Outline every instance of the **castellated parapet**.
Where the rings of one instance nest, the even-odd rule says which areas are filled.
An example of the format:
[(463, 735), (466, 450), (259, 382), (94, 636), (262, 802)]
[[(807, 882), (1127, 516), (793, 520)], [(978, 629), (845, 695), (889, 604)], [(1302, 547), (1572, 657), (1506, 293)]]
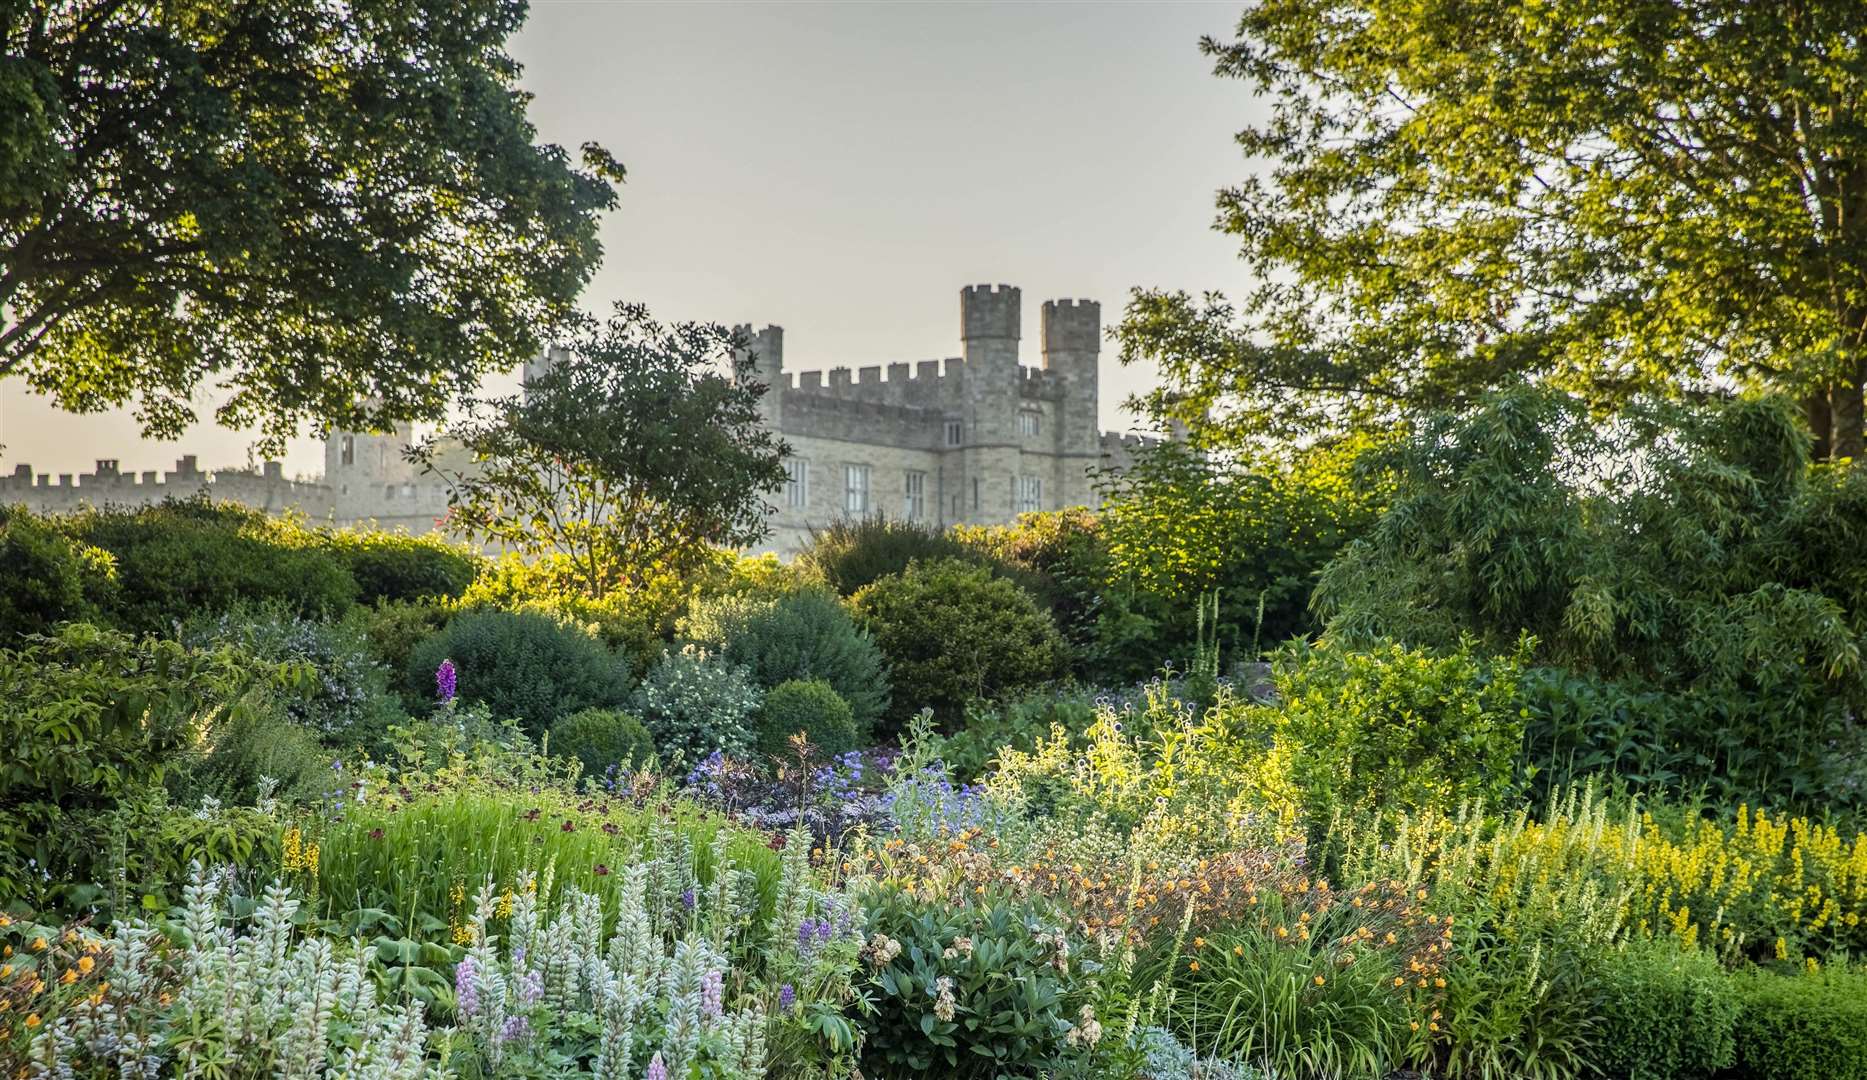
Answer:
[[(1091, 470), (1125, 467), (1154, 440), (1101, 432), (1098, 425), (1101, 312), (1095, 300), (1049, 300), (1041, 308), (1041, 366), (1021, 365), (1021, 292), (1003, 284), (970, 286), (960, 291), (962, 355), (819, 370), (793, 370), (779, 326), (736, 328), (751, 377), (767, 388), (760, 405), (763, 422), (790, 444), (789, 483), (768, 497), (773, 531), (763, 548), (789, 554), (805, 545), (811, 532), (839, 518), (877, 514), (938, 526), (1009, 523), (1021, 512), (1097, 504)], [(137, 505), (205, 493), (277, 513), (298, 512), (319, 524), (380, 526), (430, 532), (447, 511), (447, 489), (439, 477), (419, 474), (404, 456), (414, 437), (406, 426), (386, 432), (333, 432), (326, 440), (322, 478), (287, 481), (276, 462), (259, 471), (202, 471), (190, 456), (165, 476), (118, 474), (114, 461), (78, 478), (34, 476), (27, 465), (0, 479), (0, 503), (22, 502), (36, 510), (61, 513), (88, 506)], [(523, 368), (522, 380), (528, 384), (560, 362), (575, 362), (566, 350), (554, 347)]]

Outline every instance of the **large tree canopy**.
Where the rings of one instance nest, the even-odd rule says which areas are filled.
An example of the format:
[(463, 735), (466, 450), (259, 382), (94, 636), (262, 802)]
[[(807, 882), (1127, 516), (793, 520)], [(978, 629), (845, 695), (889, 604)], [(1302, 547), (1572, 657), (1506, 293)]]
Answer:
[(1219, 227), (1240, 237), (1259, 286), (1240, 302), (1141, 292), (1121, 328), (1127, 354), (1157, 359), (1186, 416), (1209, 409), (1237, 435), (1330, 429), (1470, 402), (1488, 388), (1532, 376), (1606, 407), (1642, 394), (1697, 395), (1758, 386), (1789, 392), (1805, 403), (1821, 451), (1857, 456), (1862, 450), (1862, 387), (1867, 378), (1867, 5), (1857, 0), (1259, 0), (1243, 15), (1236, 42), (1203, 42), (1221, 75), (1245, 79), (1274, 103), (1268, 122), (1240, 133), (1239, 144), (1268, 170), (1221, 195)]
[(0, 1), (0, 378), (19, 375), (66, 410), (93, 411), (132, 403), (148, 435), (171, 436), (193, 419), (192, 396), (211, 385), (227, 394), (216, 418), (230, 427), (258, 427), (269, 449), (307, 423), (366, 427), (439, 416), (464, 385), (530, 357), (567, 313), (599, 259), (596, 214), (613, 205), (620, 168), (598, 147), (586, 145), (580, 170), (560, 147), (535, 145), (516, 65), (503, 48), (526, 14), (518, 0), (354, 0), (319, 5), (278, 0), (182, 0), (164, 3)]

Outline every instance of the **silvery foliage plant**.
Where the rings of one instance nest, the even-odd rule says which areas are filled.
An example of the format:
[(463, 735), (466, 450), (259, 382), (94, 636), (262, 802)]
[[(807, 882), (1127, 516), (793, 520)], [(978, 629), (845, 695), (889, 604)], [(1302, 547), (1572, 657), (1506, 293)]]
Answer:
[(115, 924), (106, 940), (109, 991), (76, 1000), (31, 1032), (25, 1075), (38, 1078), (114, 1075), (128, 1079), (167, 1076), (276, 1077), (282, 1080), (336, 1076), (352, 1080), (437, 1080), (452, 1074), (428, 1061), (429, 1030), (419, 1001), (379, 1002), (368, 954), (355, 943), (338, 944), (317, 935), (299, 940), (292, 929), (299, 902), (277, 883), (263, 893), (244, 927), (228, 923), (220, 876), (197, 870), (184, 892), (183, 914), (172, 936), (141, 919)]

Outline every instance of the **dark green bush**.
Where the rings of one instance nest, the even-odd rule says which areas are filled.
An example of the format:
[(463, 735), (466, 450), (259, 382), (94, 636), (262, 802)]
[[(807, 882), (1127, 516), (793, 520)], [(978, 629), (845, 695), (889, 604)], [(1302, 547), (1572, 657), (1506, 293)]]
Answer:
[(1735, 1060), (1734, 1026), (1739, 1008), (1737, 989), (1710, 952), (1660, 939), (1630, 944), (1624, 951), (1606, 956), (1598, 972), (1592, 1062), (1603, 1075), (1618, 1080), (1707, 1080)]
[(283, 708), (266, 707), (247, 710), (204, 731), (199, 742), (178, 758), (166, 777), (167, 788), (177, 805), (193, 808), (209, 796), (229, 806), (252, 805), (262, 792), (262, 777), (271, 780), (271, 794), (289, 804), (317, 799), (339, 785), (332, 769), (333, 754), (313, 731), (287, 717)]
[(814, 588), (777, 597), (762, 597), (755, 594), (733, 594), (698, 603), (682, 627), (687, 636), (728, 661), (746, 667), (759, 685), (768, 689), (793, 679), (823, 679), (847, 702), (859, 730), (866, 731), (885, 713), (889, 698), (889, 684), (881, 651), (832, 593)]
[(760, 711), (758, 749), (767, 759), (788, 756), (790, 738), (801, 731), (813, 747), (825, 756), (835, 756), (859, 747), (858, 731), (849, 705), (828, 682), (820, 679), (794, 679), (779, 684), (766, 694)]
[(955, 559), (982, 563), (982, 557), (953, 537), (932, 526), (875, 516), (853, 519), (838, 519), (824, 529), (814, 531), (806, 548), (798, 555), (797, 564), (807, 574), (820, 580), (839, 595), (847, 597), (879, 579), (905, 571), (911, 562)]
[(346, 530), (325, 534), (325, 544), (358, 583), (360, 603), (437, 598), (458, 599), (475, 580), (485, 560), (474, 551), (433, 534), (414, 536), (399, 532)]
[[(865, 1032), (862, 1071), (871, 1076), (945, 1075), (965, 1078), (1065, 1075), (1085, 1063), (1092, 1048), (1069, 1040), (1067, 1034), (1100, 1004), (1081, 958), (1086, 944), (1068, 939), (1069, 922), (1035, 901), (997, 894), (967, 894), (963, 900), (916, 898), (892, 887), (879, 891), (867, 907), (871, 942), (865, 954), (866, 989), (876, 1006), (857, 1020)], [(1113, 1028), (1117, 1019), (1102, 1017)]]
[(342, 615), (359, 597), (356, 580), (314, 532), (235, 504), (193, 499), (131, 509), (115, 508), (89, 511), (60, 520), (60, 527), (71, 537), (109, 552), (116, 560), (118, 588), (111, 619), (126, 629), (138, 632), (166, 632), (195, 614), (224, 611), (239, 601), (277, 600), (303, 616)]
[(516, 718), (535, 740), (560, 718), (589, 707), (620, 705), (627, 691), (627, 666), (600, 642), (582, 630), (542, 614), (527, 612), (474, 612), (455, 617), (443, 630), (415, 646), (404, 672), (404, 689), (412, 697), (436, 700), (435, 672), (443, 659), (454, 661), (460, 700), (485, 704), (497, 718)]
[[(443, 601), (424, 600), (378, 601), (374, 607), (359, 609), (352, 617), (359, 622), (376, 658), (392, 672), (399, 673), (406, 671), (413, 650), (423, 641), (439, 632), (455, 614), (454, 609)], [(432, 700), (432, 687), (427, 687), (413, 704), (419, 705)]]
[(1735, 1025), (1736, 1067), (1730, 1075), (1741, 1080), (1867, 1080), (1867, 973), (1834, 971), (1798, 976), (1781, 976), (1757, 971), (1736, 978), (1739, 1001)]
[(629, 768), (641, 765), (655, 755), (655, 746), (648, 731), (641, 721), (624, 712), (609, 709), (591, 708), (563, 717), (552, 726), (548, 746), (553, 756), (578, 758), (586, 776), (602, 780), (611, 767)]
[(0, 507), (0, 643), (48, 630), (58, 622), (96, 617), (100, 600), (104, 600), (115, 585), (115, 561), (101, 550), (75, 542), (23, 508)]
[(957, 724), (968, 702), (1024, 690), (1058, 675), (1063, 645), (1053, 623), (1026, 592), (984, 568), (955, 560), (911, 564), (906, 571), (879, 579), (850, 598), (853, 610), (874, 638), (890, 668), (893, 685), (892, 719), (899, 726), (923, 707), (931, 707), (946, 725)]

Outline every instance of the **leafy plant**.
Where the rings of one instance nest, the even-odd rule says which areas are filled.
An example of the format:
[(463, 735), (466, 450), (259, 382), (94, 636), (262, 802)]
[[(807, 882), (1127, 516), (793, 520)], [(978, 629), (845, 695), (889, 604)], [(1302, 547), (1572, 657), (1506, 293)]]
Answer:
[(963, 543), (933, 526), (876, 515), (854, 518), (838, 518), (825, 527), (813, 531), (805, 549), (798, 555), (797, 563), (807, 576), (814, 577), (840, 596), (849, 597), (882, 578), (904, 572), (912, 562), (954, 559), (977, 561), (977, 557)]
[(584, 710), (559, 719), (551, 728), (549, 746), (554, 755), (576, 758), (582, 764), (584, 775), (600, 779), (613, 769), (643, 766), (655, 753), (655, 745), (648, 731), (641, 721), (626, 713), (614, 710), (594, 708)]
[(0, 506), (0, 583), (0, 644), (26, 635), (46, 632), (59, 622), (95, 617), (115, 582), (115, 560), (102, 550), (75, 542), (24, 509)]
[(582, 629), (536, 612), (469, 612), (453, 618), (444, 629), (415, 646), (403, 674), (404, 691), (413, 699), (435, 700), (435, 672), (443, 660), (452, 660), (458, 673), (458, 694), (463, 701), (483, 703), (499, 717), (515, 717), (535, 739), (562, 717), (586, 708), (619, 705), (627, 691), (627, 668), (604, 645)]
[(639, 715), (662, 753), (671, 761), (691, 766), (717, 751), (739, 759), (749, 755), (756, 742), (752, 725), (762, 698), (743, 668), (726, 662), (691, 644), (677, 652), (667, 652), (645, 677), (632, 698), (632, 709)]
[(1710, 953), (1668, 941), (1638, 942), (1604, 959), (1596, 976), (1597, 996), (1591, 1062), (1603, 1075), (1636, 1080), (1706, 1080), (1735, 1063), (1734, 1030), (1741, 1004), (1734, 984)]
[(888, 676), (881, 652), (834, 595), (813, 587), (768, 598), (745, 592), (734, 592), (698, 601), (681, 626), (682, 635), (748, 670), (759, 685), (769, 690), (789, 680), (823, 679), (847, 702), (859, 730), (867, 731), (888, 707)]
[(788, 680), (771, 689), (764, 697), (758, 720), (758, 747), (760, 754), (768, 759), (786, 757), (791, 738), (801, 733), (809, 744), (827, 756), (837, 756), (857, 748), (858, 734), (850, 707), (825, 680)]
[(1830, 970), (1789, 977), (1758, 972), (1737, 977), (1736, 1042), (1737, 1062), (1732, 1074), (1745, 1080), (1856, 1080), (1867, 1077), (1867, 975), (1852, 970)]
[(359, 602), (366, 605), (385, 602), (459, 598), (475, 580), (486, 560), (479, 554), (449, 541), (437, 534), (413, 536), (398, 532), (346, 529), (325, 534), (325, 544), (333, 551), (359, 585)]

